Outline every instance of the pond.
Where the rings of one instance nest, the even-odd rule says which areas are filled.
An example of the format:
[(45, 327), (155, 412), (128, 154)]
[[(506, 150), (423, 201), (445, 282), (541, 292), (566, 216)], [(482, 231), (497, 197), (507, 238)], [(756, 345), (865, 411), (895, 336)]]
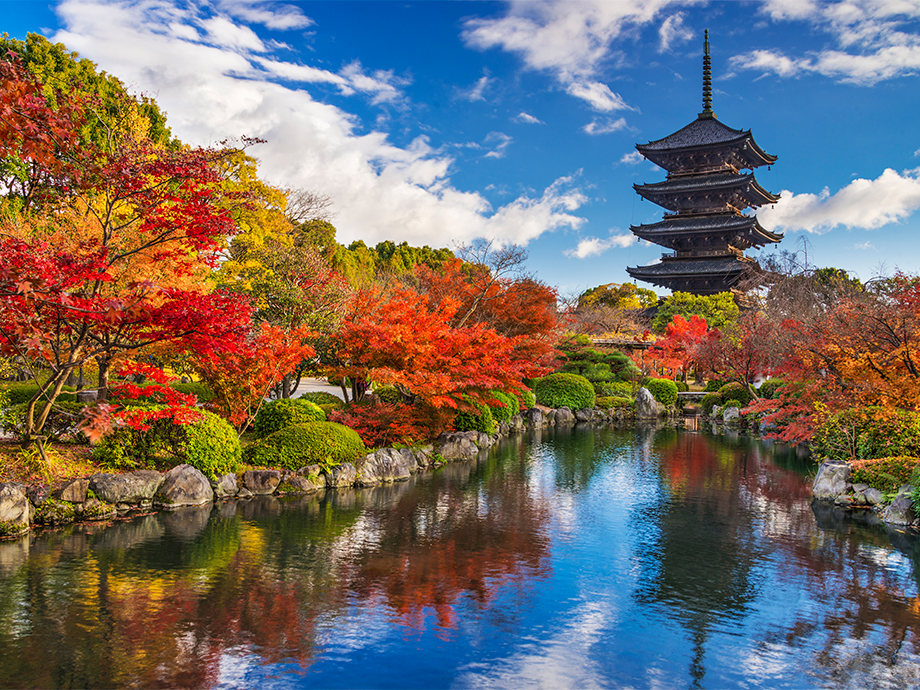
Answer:
[(329, 491), (323, 496), (255, 500), (139, 517), (106, 525), (76, 525), (0, 544), (0, 681), (1, 687), (547, 688), (914, 687), (920, 685), (920, 542), (916, 535), (849, 520), (827, 507), (811, 505), (808, 461), (760, 442), (667, 430), (576, 429), (508, 440), (479, 461), (453, 464), (402, 484), (374, 489)]

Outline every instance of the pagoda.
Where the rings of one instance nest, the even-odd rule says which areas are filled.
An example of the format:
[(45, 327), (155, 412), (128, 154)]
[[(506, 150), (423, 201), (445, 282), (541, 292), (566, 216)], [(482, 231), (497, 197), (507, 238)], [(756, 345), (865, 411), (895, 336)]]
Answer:
[(636, 147), (640, 154), (669, 173), (663, 182), (633, 186), (638, 194), (669, 211), (661, 222), (630, 227), (637, 237), (674, 251), (663, 254), (660, 262), (626, 269), (631, 277), (671, 290), (707, 295), (732, 289), (746, 270), (758, 266), (754, 260), (744, 255), (746, 249), (779, 242), (783, 236), (764, 229), (753, 215), (744, 215), (744, 210), (776, 202), (780, 198), (759, 185), (753, 174), (753, 168), (774, 163), (777, 158), (764, 152), (755, 142), (750, 131), (736, 130), (721, 123), (713, 112), (709, 39), (707, 30), (705, 34), (703, 66), (703, 110), (694, 121), (671, 135)]

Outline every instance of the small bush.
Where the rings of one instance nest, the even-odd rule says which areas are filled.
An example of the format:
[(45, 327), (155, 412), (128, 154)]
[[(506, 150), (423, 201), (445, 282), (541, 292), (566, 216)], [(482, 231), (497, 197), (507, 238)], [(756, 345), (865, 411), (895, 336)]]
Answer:
[(630, 397), (624, 397), (613, 396), (609, 397), (601, 397), (596, 399), (596, 406), (602, 409), (613, 409), (630, 408), (634, 407), (635, 403), (634, 399)]
[(394, 404), (398, 404), (403, 402), (402, 394), (399, 391), (395, 386), (381, 386), (374, 389), (373, 392), (382, 402)]
[(682, 381), (675, 381), (675, 384), (677, 387), (678, 392), (689, 392), (689, 386), (686, 382)]
[(345, 407), (345, 403), (340, 397), (325, 391), (317, 391), (313, 392), (307, 392), (299, 396), (297, 399), (312, 402), (318, 405), (336, 405), (340, 409)]
[[(82, 420), (82, 410), (86, 407), (84, 403), (57, 401), (52, 407), (42, 431), (43, 435), (50, 437), (57, 440), (70, 436), (81, 442), (86, 442), (86, 438), (81, 432), (77, 431), (77, 427)], [(25, 432), (25, 414), (28, 403), (24, 402), (13, 406), (0, 413), (0, 426), (6, 431), (22, 436)], [(36, 413), (40, 410), (36, 409)]]
[(920, 413), (902, 410), (896, 411), (878, 407), (853, 408), (826, 417), (813, 435), (809, 445), (815, 458), (838, 461), (863, 460), (902, 456), (920, 457)]
[(310, 422), (284, 428), (262, 439), (245, 449), (244, 461), (250, 465), (296, 470), (311, 464), (318, 464), (328, 469), (346, 462), (353, 462), (365, 454), (366, 449), (359, 435), (352, 429), (334, 422)]
[[(188, 463), (212, 479), (220, 475), (240, 470), (241, 447), (235, 430), (226, 420), (210, 412), (199, 410), (199, 418), (191, 424), (174, 424), (172, 419), (159, 419), (152, 422), (149, 429), (145, 431), (121, 428), (103, 438), (93, 449), (93, 458), (105, 467), (120, 470), (157, 466), (158, 460), (170, 458), (181, 463)], [(150, 405), (139, 405), (145, 409), (152, 409)]]
[(497, 430), (497, 426), (491, 410), (489, 406), (478, 403), (473, 403), (474, 410), (464, 411), (459, 411), (453, 421), (454, 428), (458, 431), (477, 431), (488, 434), (494, 434)]
[(656, 400), (666, 406), (674, 405), (678, 399), (678, 390), (674, 381), (669, 379), (650, 379), (646, 386), (649, 391)]
[(741, 402), (735, 399), (730, 400), (726, 401), (722, 404), (723, 410), (731, 407), (735, 407), (741, 409), (743, 406)]
[(488, 405), (493, 417), (496, 422), (506, 422), (517, 412), (518, 406), (517, 400), (512, 396), (499, 391), (491, 391), (488, 395), (495, 401), (494, 405), (491, 401)]
[(526, 389), (519, 391), (520, 397), (519, 396), (520, 409), (526, 410), (535, 407), (536, 403), (536, 396), (532, 390)]
[(264, 404), (257, 414), (253, 422), (253, 430), (257, 438), (263, 438), (286, 427), (309, 422), (326, 421), (326, 416), (323, 410), (316, 404), (308, 400), (298, 399), (279, 399)]
[(768, 379), (762, 383), (758, 390), (758, 394), (761, 398), (768, 399), (773, 399), (777, 391), (784, 383), (784, 381), (780, 379)]
[(706, 384), (704, 391), (708, 393), (709, 392), (716, 392), (728, 382), (720, 379), (710, 379)]
[(713, 407), (721, 404), (721, 396), (716, 392), (711, 392), (705, 395), (704, 395), (701, 401), (701, 413), (705, 416), (711, 416)]
[(850, 463), (852, 469), (850, 478), (853, 483), (864, 483), (886, 493), (896, 492), (902, 485), (910, 483), (912, 479), (920, 469), (920, 458), (911, 456), (894, 456), (880, 458), (854, 461)]
[[(27, 382), (4, 382), (0, 386), (7, 394), (5, 404), (11, 406), (26, 403), (33, 398), (39, 390), (38, 384)], [(64, 386), (55, 402), (76, 402), (76, 397), (75, 388), (71, 386)]]
[(752, 401), (753, 397), (748, 387), (738, 382), (731, 382), (721, 387), (718, 392), (722, 401), (733, 400), (739, 401), (742, 407), (747, 406)]
[(593, 387), (589, 381), (583, 377), (576, 374), (556, 373), (542, 378), (537, 384), (534, 391), (538, 402), (543, 405), (553, 408), (567, 407), (573, 410), (585, 409), (594, 407), (596, 395)]
[(338, 422), (355, 430), (359, 435), (367, 448), (391, 447), (396, 444), (409, 445), (427, 442), (434, 439), (443, 431), (453, 413), (419, 404), (410, 405), (404, 404), (381, 403), (372, 405), (360, 404), (350, 406), (346, 409), (333, 411), (330, 421)]

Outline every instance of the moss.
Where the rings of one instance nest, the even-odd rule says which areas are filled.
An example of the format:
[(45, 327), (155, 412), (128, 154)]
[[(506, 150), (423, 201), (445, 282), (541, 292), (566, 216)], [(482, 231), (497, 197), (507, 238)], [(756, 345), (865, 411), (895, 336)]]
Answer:
[(76, 509), (74, 504), (49, 498), (41, 505), (37, 507), (35, 515), (35, 522), (42, 524), (58, 525), (72, 523), (76, 518)]
[(21, 535), (29, 530), (29, 525), (10, 521), (0, 521), (0, 538)]

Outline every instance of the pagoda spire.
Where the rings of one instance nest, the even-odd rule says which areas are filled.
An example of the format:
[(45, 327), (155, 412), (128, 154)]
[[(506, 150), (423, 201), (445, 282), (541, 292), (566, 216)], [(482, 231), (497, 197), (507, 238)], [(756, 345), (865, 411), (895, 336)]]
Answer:
[(699, 119), (718, 119), (712, 109), (712, 93), (711, 70), (710, 47), (708, 35), (708, 30), (705, 30), (703, 65), (703, 111), (698, 115)]

